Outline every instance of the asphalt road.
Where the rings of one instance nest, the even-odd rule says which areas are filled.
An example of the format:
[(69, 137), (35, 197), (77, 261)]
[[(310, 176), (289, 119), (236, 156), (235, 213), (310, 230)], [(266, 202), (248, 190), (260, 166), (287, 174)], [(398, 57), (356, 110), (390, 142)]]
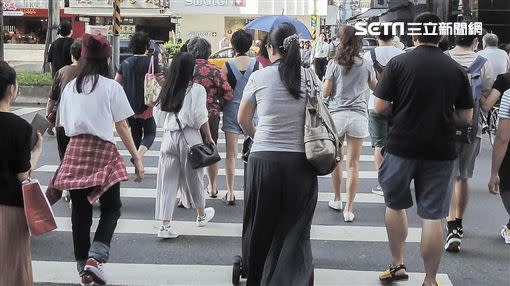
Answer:
[[(241, 252), (240, 225), (242, 221), (242, 200), (235, 206), (226, 206), (219, 200), (208, 200), (207, 205), (216, 208), (216, 216), (211, 224), (199, 229), (190, 224), (196, 216), (194, 210), (177, 209), (174, 218), (178, 223), (175, 227), (182, 234), (178, 239), (163, 241), (156, 237), (158, 222), (154, 221), (154, 192), (156, 176), (149, 174), (141, 185), (131, 181), (124, 183), (122, 217), (113, 240), (110, 260), (107, 267), (113, 285), (230, 285), (232, 257)], [(360, 182), (358, 201), (354, 206), (356, 220), (350, 224), (344, 223), (342, 214), (328, 209), (327, 199), (332, 190), (331, 179), (320, 177), (319, 183), (320, 198), (316, 208), (312, 230), (312, 244), (316, 274), (316, 285), (379, 285), (376, 274), (392, 262), (384, 230), (384, 205), (381, 197), (369, 193), (371, 188), (376, 183), (376, 179), (362, 178)], [(490, 146), (484, 138), (482, 150), (478, 158), (474, 177), (471, 181), (470, 201), (464, 220), (465, 236), (460, 254), (445, 253), (439, 270), (442, 285), (510, 285), (510, 245), (505, 245), (499, 234), (501, 227), (508, 219), (499, 197), (488, 194), (487, 185), (490, 169)], [(72, 239), (70, 228), (70, 208), (65, 202), (61, 201), (53, 207), (59, 222), (59, 230), (32, 240), (32, 256), (34, 263), (34, 277), (38, 285), (76, 285), (78, 278), (75, 272)], [(410, 241), (406, 247), (406, 264), (409, 272), (424, 273), (419, 246), (420, 221), (413, 207), (409, 211)], [(44, 150), (38, 166), (43, 170), (50, 170), (59, 164), (55, 138), (45, 135)], [(52, 171), (37, 171), (32, 175), (46, 186), (52, 175)], [(37, 110), (24, 106), (12, 108), (19, 113), (30, 112), (22, 116), (30, 121)], [(146, 167), (157, 167), (157, 156), (145, 157), (144, 163)], [(374, 171), (373, 161), (363, 161), (360, 171)], [(422, 275), (418, 274), (409, 282), (401, 285), (420, 285)], [(219, 190), (226, 190), (225, 177), (219, 176)], [(242, 191), (242, 176), (237, 176), (235, 190)], [(369, 146), (363, 148), (362, 155), (373, 155)], [(152, 148), (156, 156), (161, 144), (157, 141)], [(239, 159), (236, 167), (242, 173), (242, 163)], [(225, 144), (219, 144), (220, 152), (225, 152)], [(123, 143), (118, 143), (119, 150), (125, 150)], [(220, 161), (220, 168), (224, 168), (224, 162)], [(161, 138), (160, 130), (157, 138)]]

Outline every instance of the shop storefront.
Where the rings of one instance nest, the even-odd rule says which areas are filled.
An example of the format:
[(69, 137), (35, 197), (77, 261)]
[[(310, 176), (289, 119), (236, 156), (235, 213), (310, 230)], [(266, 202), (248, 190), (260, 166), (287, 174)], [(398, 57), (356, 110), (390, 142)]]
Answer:
[[(197, 35), (208, 39), (211, 43), (214, 50), (218, 49), (220, 41), (225, 37), (230, 38), (233, 32), (244, 27), (249, 22), (261, 16), (268, 15), (281, 15), (281, 14), (299, 19), (311, 30), (311, 21), (310, 17), (313, 12), (314, 0), (302, 0), (298, 1), (290, 0), (268, 0), (264, 1), (250, 0), (170, 0), (170, 9), (172, 13), (173, 21), (177, 23), (176, 27), (176, 31), (179, 37), (185, 40)], [(327, 15), (327, 1), (317, 1), (317, 9), (319, 17)], [(255, 39), (260, 39), (264, 33), (254, 32)]]
[[(147, 32), (152, 39), (163, 41), (168, 41), (172, 31), (175, 31), (175, 24), (171, 22), (170, 15), (167, 9), (160, 5), (160, 0), (136, 0), (132, 1), (123, 1), (121, 5), (122, 26), (121, 37), (126, 38), (138, 31)], [(75, 0), (70, 0), (68, 7), (65, 8), (65, 12), (79, 15), (81, 20), (85, 22), (85, 30), (88, 32), (93, 29), (104, 29), (111, 33), (112, 19), (112, 5), (111, 1), (103, 0), (89, 0), (85, 1)]]
[[(3, 0), (2, 5), (4, 20), (4, 42), (16, 44), (44, 44), (46, 37), (48, 14), (48, 0)], [(61, 8), (60, 17), (61, 21), (70, 21), (73, 27), (74, 37), (79, 37), (84, 31), (84, 23), (80, 22), (76, 15), (66, 14)]]

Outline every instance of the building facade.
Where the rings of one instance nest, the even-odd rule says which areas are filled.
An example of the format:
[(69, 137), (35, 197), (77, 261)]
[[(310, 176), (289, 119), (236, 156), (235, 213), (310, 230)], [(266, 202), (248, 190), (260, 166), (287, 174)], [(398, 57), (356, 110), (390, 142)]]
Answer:
[[(24, 44), (44, 44), (46, 37), (48, 14), (48, 0), (0, 0), (1, 1), (4, 18), (4, 33), (3, 37), (5, 43)], [(71, 22), (75, 36), (81, 36), (84, 30), (84, 23), (80, 22), (76, 15), (66, 13), (61, 8), (60, 13), (61, 21), (67, 20)], [(62, 8), (65, 1), (61, 1)]]
[[(311, 31), (311, 15), (314, 14), (314, 0), (302, 0), (298, 1), (290, 0), (266, 0), (262, 1), (254, 0), (169, 0), (169, 10), (172, 16), (172, 21), (176, 23), (176, 32), (179, 38), (185, 40), (195, 36), (201, 36), (209, 40), (213, 46), (213, 50), (219, 47), (219, 42), (225, 37), (230, 38), (233, 32), (242, 28), (251, 21), (261, 16), (270, 15), (284, 15), (296, 18), (303, 22)], [(324, 22), (327, 14), (328, 0), (316, 0), (316, 10), (320, 20), (318, 24)], [(255, 32), (255, 38), (260, 40), (262, 33)], [(320, 27), (317, 32), (321, 32)]]
[[(151, 38), (167, 42), (171, 35), (171, 31), (175, 30), (175, 25), (171, 20), (171, 15), (165, 1), (153, 0), (124, 0), (121, 4), (122, 27), (121, 38), (128, 38), (137, 31), (143, 31), (149, 34)], [(79, 19), (85, 23), (85, 32), (98, 31), (104, 31), (111, 34), (112, 26), (112, 16), (113, 12), (112, 5), (112, 0), (66, 0), (66, 4), (64, 10), (67, 13), (79, 15)]]

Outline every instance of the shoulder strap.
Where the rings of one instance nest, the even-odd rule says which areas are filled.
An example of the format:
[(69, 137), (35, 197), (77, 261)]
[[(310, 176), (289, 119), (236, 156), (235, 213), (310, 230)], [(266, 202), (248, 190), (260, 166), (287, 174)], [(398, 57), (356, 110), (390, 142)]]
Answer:
[(154, 57), (153, 54), (150, 58), (150, 61), (147, 73), (152, 74), (154, 74)]
[(241, 73), (235, 64), (233, 60), (228, 60), (228, 63), (234, 76), (236, 79), (237, 80), (242, 77), (242, 75)]
[(248, 79), (254, 71), (256, 62), (255, 60), (250, 60), (250, 62), (249, 66), (245, 72), (244, 75), (245, 78)]
[(472, 74), (479, 73), (479, 72), (487, 61), (487, 59), (482, 56), (478, 55), (474, 62), (471, 65), (467, 70), (467, 73)]
[(370, 52), (371, 58), (374, 64), (377, 62), (375, 50), (375, 49), (376, 48), (370, 50)]
[(188, 142), (184, 132), (180, 121), (178, 117), (178, 114), (176, 113), (174, 113), (176, 118), (176, 120), (178, 124), (178, 126), (180, 130), (181, 131), (186, 144), (188, 147), (189, 148), (190, 146)]
[(370, 50), (370, 53), (373, 64), (373, 66), (376, 72), (379, 72), (377, 73), (382, 74), (383, 70), (384, 67), (379, 63), (376, 57), (376, 55), (375, 48)]

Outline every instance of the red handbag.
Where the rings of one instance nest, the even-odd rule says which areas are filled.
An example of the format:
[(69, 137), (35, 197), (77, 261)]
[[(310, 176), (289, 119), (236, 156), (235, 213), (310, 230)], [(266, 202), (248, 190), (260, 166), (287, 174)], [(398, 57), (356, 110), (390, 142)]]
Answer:
[(53, 211), (47, 198), (42, 190), (38, 180), (29, 180), (27, 182), (22, 184), (22, 189), (25, 213), (28, 227), (31, 236), (37, 236), (55, 230), (57, 227), (55, 220)]

